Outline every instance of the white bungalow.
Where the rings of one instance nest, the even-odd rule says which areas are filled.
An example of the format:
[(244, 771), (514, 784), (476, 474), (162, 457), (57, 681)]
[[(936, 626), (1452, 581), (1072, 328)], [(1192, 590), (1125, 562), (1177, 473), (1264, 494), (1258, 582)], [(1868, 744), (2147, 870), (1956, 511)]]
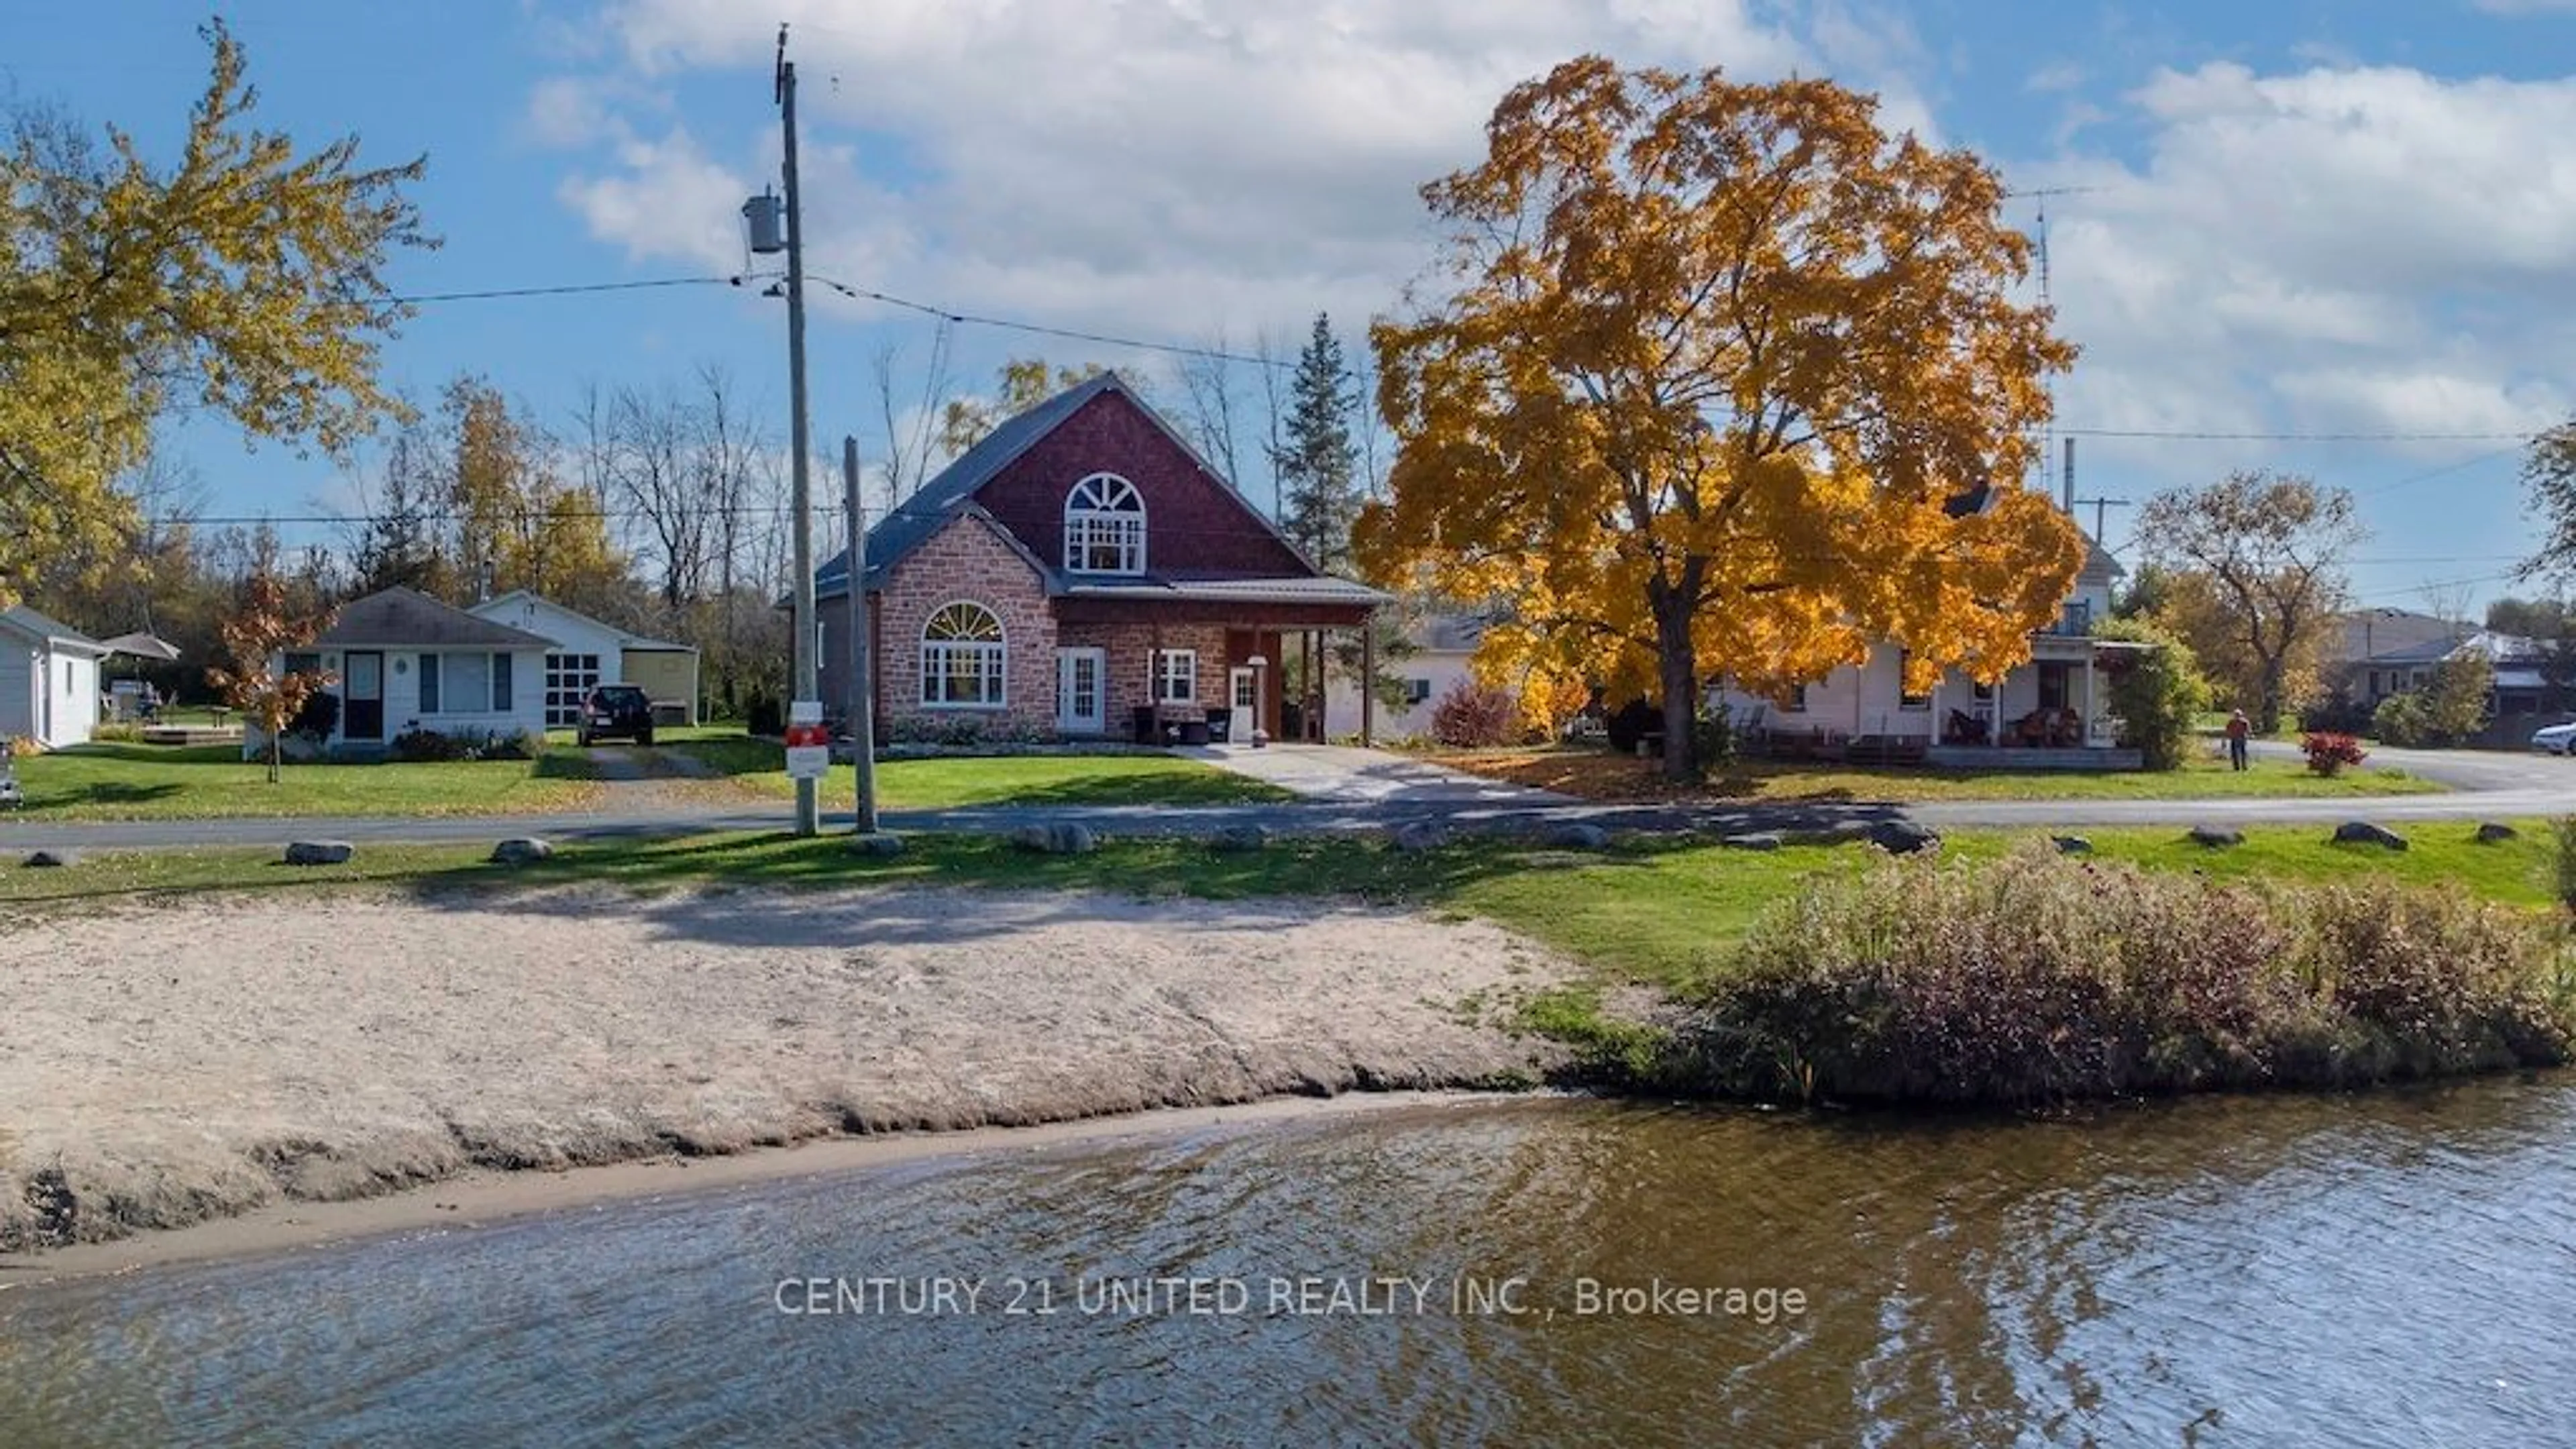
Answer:
[(2138, 753), (2117, 747), (2118, 723), (2108, 708), (2104, 663), (2135, 646), (2093, 639), (2094, 625), (2110, 616), (2112, 586), (2125, 570), (2089, 537), (2086, 560), (2056, 621), (2032, 637), (2033, 658), (1990, 687), (1949, 670), (1924, 694), (1907, 693), (1902, 682), (1904, 651), (1895, 645), (1878, 645), (1864, 665), (1844, 667), (1775, 699), (1728, 687), (1712, 692), (1727, 704), (1732, 722), (1792, 748), (1811, 741), (1821, 752), (1915, 756), (1946, 766), (2136, 768)]
[(29, 737), (52, 749), (88, 742), (97, 723), (100, 697), (99, 666), (111, 651), (108, 646), (23, 604), (0, 610), (0, 740)]

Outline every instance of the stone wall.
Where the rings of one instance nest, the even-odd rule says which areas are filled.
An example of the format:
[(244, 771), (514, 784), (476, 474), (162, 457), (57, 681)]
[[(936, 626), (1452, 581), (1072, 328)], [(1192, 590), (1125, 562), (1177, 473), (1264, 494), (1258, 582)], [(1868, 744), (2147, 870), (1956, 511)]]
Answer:
[[(873, 597), (879, 646), (875, 661), (881, 717), (890, 726), (927, 717), (976, 719), (985, 730), (1020, 738), (1053, 733), (1056, 717), (1056, 628), (1041, 582), (1022, 556), (1002, 541), (984, 521), (963, 513), (897, 565), (882, 592)], [(1004, 628), (1006, 708), (998, 709), (924, 708), (920, 675), (922, 630), (929, 618), (948, 603), (978, 603), (995, 614)], [(846, 610), (823, 609), (824, 660), (845, 661), (848, 653)], [(827, 670), (823, 693), (834, 700), (845, 698), (846, 686)]]
[(1102, 647), (1106, 656), (1106, 729), (1111, 736), (1125, 738), (1132, 734), (1133, 710), (1150, 702), (1150, 657), (1158, 642), (1164, 650), (1188, 649), (1197, 651), (1197, 711), (1221, 707), (1226, 703), (1227, 629), (1223, 623), (1166, 623), (1159, 625), (1125, 622), (1063, 625), (1057, 643), (1062, 647)]

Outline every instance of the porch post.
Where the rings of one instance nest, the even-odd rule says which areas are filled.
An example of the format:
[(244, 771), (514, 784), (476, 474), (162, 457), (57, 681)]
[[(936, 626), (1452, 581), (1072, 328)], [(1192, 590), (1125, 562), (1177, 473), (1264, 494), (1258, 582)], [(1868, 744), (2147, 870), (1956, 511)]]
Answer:
[(2100, 710), (2096, 693), (2096, 678), (2093, 652), (2088, 648), (2084, 662), (2084, 704), (2081, 725), (2079, 729), (2079, 746), (2086, 748), (2091, 748), (2093, 720)]
[(1359, 691), (1360, 709), (1360, 747), (1373, 748), (1374, 655), (1373, 611), (1363, 616), (1361, 627), (1362, 639)]

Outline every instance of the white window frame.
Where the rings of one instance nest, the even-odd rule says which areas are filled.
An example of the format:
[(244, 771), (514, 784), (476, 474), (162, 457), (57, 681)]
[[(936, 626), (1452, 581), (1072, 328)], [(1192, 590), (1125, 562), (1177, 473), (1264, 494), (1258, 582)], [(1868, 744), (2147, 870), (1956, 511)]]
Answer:
[[(1151, 672), (1151, 699), (1156, 704), (1195, 704), (1198, 700), (1198, 652), (1194, 649), (1164, 649), (1153, 656)], [(1172, 692), (1175, 684), (1181, 686), (1181, 692)]]
[[(1142, 575), (1146, 567), (1147, 520), (1144, 500), (1131, 481), (1113, 473), (1099, 472), (1082, 477), (1068, 493), (1064, 510), (1064, 568), (1069, 572), (1087, 574)], [(1101, 566), (1094, 556), (1094, 549), (1106, 550), (1115, 558), (1114, 566)]]
[[(925, 619), (919, 644), (920, 702), (924, 709), (998, 711), (1008, 707), (1007, 633), (997, 611), (977, 601), (961, 599), (942, 604)], [(952, 679), (951, 660), (974, 660), (973, 669), (963, 672), (976, 682), (978, 698), (962, 699), (944, 697)], [(973, 621), (976, 614), (991, 625), (988, 638)], [(933, 634), (944, 626), (949, 632)]]

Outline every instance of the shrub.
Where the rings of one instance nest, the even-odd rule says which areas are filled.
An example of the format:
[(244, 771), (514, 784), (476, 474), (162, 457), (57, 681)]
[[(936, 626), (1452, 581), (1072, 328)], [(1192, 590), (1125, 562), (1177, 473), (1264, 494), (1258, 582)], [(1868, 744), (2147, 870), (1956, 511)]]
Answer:
[(882, 740), (889, 744), (923, 744), (954, 747), (1036, 743), (1048, 737), (1047, 732), (1013, 717), (964, 712), (924, 711), (892, 715), (887, 721)]
[(1605, 732), (1613, 750), (1623, 754), (1634, 754), (1641, 741), (1651, 734), (1660, 734), (1663, 724), (1661, 706), (1641, 696), (1631, 700), (1608, 717)]
[(2360, 701), (2337, 695), (2303, 705), (2298, 712), (2298, 723), (2302, 732), (2376, 733), (2373, 711)]
[(477, 757), (488, 760), (526, 761), (535, 759), (543, 752), (544, 736), (533, 731), (523, 730), (516, 732), (492, 732), (471, 752)]
[(2371, 732), (2380, 742), (2400, 748), (2420, 747), (2434, 743), (2432, 718), (2422, 696), (2414, 692), (2406, 692), (2384, 698), (2371, 715)]
[(1721, 702), (1699, 714), (1694, 720), (1694, 744), (1699, 768), (1703, 773), (1730, 762), (1735, 756), (1735, 738), (1728, 706)]
[(390, 753), (395, 760), (406, 762), (433, 762), (466, 759), (469, 753), (468, 742), (461, 738), (413, 724), (395, 736), (390, 743)]
[(317, 744), (327, 741), (338, 725), (341, 712), (341, 700), (337, 694), (317, 690), (307, 695), (289, 724), (287, 732)]
[(138, 723), (101, 723), (92, 729), (91, 739), (98, 742), (112, 742), (133, 743), (141, 741), (143, 726)]
[(746, 733), (754, 736), (771, 737), (783, 735), (785, 723), (785, 704), (778, 696), (758, 691), (749, 696), (745, 708)]
[(2356, 739), (2350, 735), (2327, 732), (2311, 732), (2302, 737), (2301, 745), (2311, 771), (2323, 777), (2337, 776), (2346, 766), (2359, 766), (2368, 756)]
[(1438, 744), (1454, 748), (1485, 748), (1511, 744), (1520, 732), (1520, 712), (1518, 702), (1508, 691), (1464, 677), (1453, 684), (1435, 704), (1429, 733)]
[(2559, 934), (2528, 916), (2459, 895), (2392, 884), (2280, 890), (2066, 858), (2039, 844), (1999, 861), (1975, 865), (1921, 856), (1887, 859), (1854, 876), (1826, 877), (1763, 916), (1738, 952), (1735, 972), (1703, 996), (1662, 1070), (1668, 1084), (1757, 1097), (1999, 1104), (2211, 1088), (2351, 1084), (2566, 1061), (2576, 1040), (2576, 984), (2561, 963)]
[(2140, 751), (2144, 768), (2161, 771), (2179, 769), (2187, 758), (2197, 716), (2207, 705), (2209, 691), (2190, 648), (2179, 638), (2141, 619), (2108, 620), (2095, 631), (2098, 638), (2152, 644), (2153, 650), (2117, 653), (2106, 691), (2111, 711), (2121, 720), (2121, 744)]
[(2570, 912), (2576, 912), (2576, 816), (2560, 817), (2554, 824), (2556, 851), (2554, 875), (2558, 899)]

